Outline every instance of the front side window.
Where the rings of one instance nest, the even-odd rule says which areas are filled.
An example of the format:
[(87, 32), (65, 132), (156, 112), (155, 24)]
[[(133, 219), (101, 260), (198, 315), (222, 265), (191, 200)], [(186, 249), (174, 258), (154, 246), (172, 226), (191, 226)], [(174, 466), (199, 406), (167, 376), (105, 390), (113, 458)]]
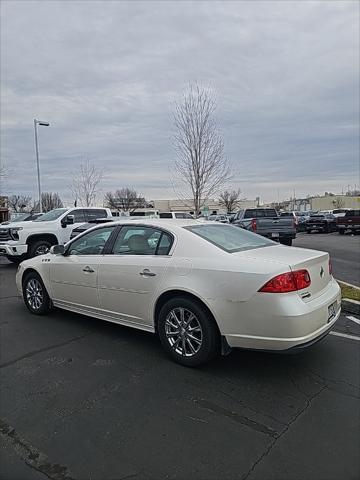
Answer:
[(159, 218), (166, 219), (172, 219), (172, 213), (168, 212), (161, 212), (163, 213), (159, 213)]
[(113, 249), (113, 254), (122, 255), (167, 255), (171, 247), (172, 239), (170, 235), (160, 230), (153, 227), (137, 226), (124, 226), (121, 230), (115, 242)]
[(232, 225), (218, 224), (214, 223), (214, 224), (188, 226), (183, 228), (190, 231), (212, 244), (229, 253), (253, 249), (267, 246), (276, 245), (276, 243), (266, 238)]
[(70, 211), (68, 215), (73, 215), (74, 217), (74, 223), (82, 223), (86, 222), (83, 209), (78, 209), (76, 210)]
[(113, 226), (99, 229), (92, 231), (71, 243), (69, 247), (68, 253), (71, 255), (101, 255), (103, 252), (106, 243), (115, 227)]

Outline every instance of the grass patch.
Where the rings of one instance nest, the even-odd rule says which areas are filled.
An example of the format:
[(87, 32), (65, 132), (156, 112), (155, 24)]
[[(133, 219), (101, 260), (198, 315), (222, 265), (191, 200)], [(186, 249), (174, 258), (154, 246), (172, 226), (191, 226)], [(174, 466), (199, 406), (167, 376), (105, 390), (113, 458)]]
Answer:
[(360, 301), (360, 288), (354, 288), (342, 283), (343, 282), (338, 282), (341, 288), (342, 297), (354, 300)]

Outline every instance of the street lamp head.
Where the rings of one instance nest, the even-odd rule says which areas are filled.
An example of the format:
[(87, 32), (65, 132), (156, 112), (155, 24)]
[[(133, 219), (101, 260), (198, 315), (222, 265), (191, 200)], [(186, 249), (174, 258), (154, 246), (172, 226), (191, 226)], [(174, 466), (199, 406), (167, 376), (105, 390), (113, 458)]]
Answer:
[(41, 126), (48, 126), (51, 125), (47, 122), (44, 122), (38, 121), (38, 124)]

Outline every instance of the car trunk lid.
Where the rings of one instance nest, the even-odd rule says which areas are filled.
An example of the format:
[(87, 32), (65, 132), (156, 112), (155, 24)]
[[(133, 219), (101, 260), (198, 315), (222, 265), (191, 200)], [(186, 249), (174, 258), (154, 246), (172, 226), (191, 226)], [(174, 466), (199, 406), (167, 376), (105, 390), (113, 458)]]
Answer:
[(298, 291), (299, 294), (304, 301), (309, 301), (319, 296), (327, 286), (331, 280), (331, 275), (329, 271), (329, 256), (326, 252), (294, 247), (288, 247), (281, 245), (276, 245), (237, 253), (234, 255), (252, 257), (259, 261), (277, 263), (283, 265), (284, 273), (290, 270), (293, 271), (305, 269), (310, 273), (311, 283), (308, 288)]

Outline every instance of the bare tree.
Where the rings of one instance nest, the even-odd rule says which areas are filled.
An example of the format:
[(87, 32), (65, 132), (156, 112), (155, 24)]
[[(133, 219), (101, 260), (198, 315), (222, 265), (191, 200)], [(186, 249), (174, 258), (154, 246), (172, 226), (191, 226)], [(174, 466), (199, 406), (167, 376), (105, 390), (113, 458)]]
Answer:
[(73, 175), (73, 179), (70, 188), (75, 198), (75, 203), (76, 205), (78, 200), (80, 204), (85, 207), (91, 206), (94, 204), (98, 191), (98, 187), (103, 177), (103, 171), (92, 164), (88, 161), (84, 162), (86, 163), (81, 164), (78, 172)]
[(335, 209), (339, 209), (344, 207), (345, 203), (345, 201), (341, 198), (337, 197), (339, 198), (337, 198), (332, 202), (334, 206)]
[(108, 192), (105, 196), (105, 204), (110, 208), (120, 211), (128, 212), (132, 213), (138, 208), (142, 208), (146, 207), (147, 203), (144, 197), (141, 196), (134, 188), (125, 187), (115, 191), (114, 193)]
[(190, 85), (181, 102), (175, 105), (174, 121), (177, 131), (174, 137), (174, 144), (177, 155), (175, 162), (175, 172), (180, 181), (191, 191), (193, 207), (197, 216), (206, 200), (218, 192), (227, 180), (231, 177), (228, 163), (224, 153), (224, 144), (218, 129), (214, 115), (216, 110), (216, 103), (212, 90), (196, 85)]
[[(42, 206), (42, 211), (45, 213), (56, 208), (61, 208), (63, 207), (63, 203), (58, 194), (58, 193), (43, 192), (41, 196)], [(39, 203), (37, 200), (33, 205), (32, 211), (37, 212), (39, 212)]]
[(233, 213), (234, 210), (239, 206), (240, 200), (240, 196), (241, 190), (239, 189), (237, 190), (231, 190), (233, 191), (226, 190), (222, 192), (219, 196), (219, 204), (223, 206), (227, 209), (227, 213)]
[(30, 196), (22, 195), (11, 195), (8, 199), (8, 204), (10, 209), (15, 212), (28, 212), (32, 211), (31, 200), (32, 200)]

